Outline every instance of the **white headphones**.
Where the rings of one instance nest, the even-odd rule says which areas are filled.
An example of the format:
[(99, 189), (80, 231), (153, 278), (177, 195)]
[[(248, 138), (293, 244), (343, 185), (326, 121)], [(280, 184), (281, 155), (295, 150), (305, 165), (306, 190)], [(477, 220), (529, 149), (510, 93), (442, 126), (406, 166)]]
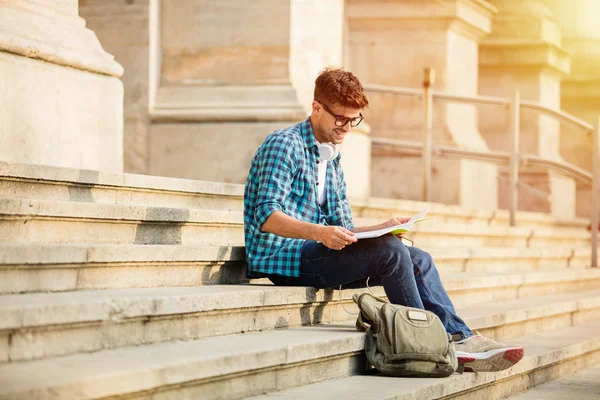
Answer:
[(331, 143), (319, 143), (318, 148), (319, 146), (320, 160), (321, 161), (332, 161), (338, 156), (339, 152), (339, 151), (336, 145)]

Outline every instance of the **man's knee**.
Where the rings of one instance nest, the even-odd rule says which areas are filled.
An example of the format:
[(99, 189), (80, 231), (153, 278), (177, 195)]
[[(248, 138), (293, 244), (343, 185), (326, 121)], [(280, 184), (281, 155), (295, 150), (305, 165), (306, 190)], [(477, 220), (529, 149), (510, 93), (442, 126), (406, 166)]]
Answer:
[(412, 264), (410, 261), (410, 254), (407, 247), (403, 244), (401, 240), (394, 236), (386, 235), (378, 239), (377, 253), (378, 251), (380, 263), (378, 271), (379, 275), (386, 277), (403, 268), (412, 270)]
[(427, 252), (415, 247), (410, 247), (409, 250), (412, 262), (417, 266), (426, 268), (434, 266), (433, 257)]

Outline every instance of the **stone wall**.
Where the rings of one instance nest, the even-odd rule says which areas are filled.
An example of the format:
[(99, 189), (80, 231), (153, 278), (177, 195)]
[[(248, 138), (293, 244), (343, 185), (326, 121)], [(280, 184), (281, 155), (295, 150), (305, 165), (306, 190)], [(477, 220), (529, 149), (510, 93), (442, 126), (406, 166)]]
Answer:
[(125, 172), (145, 174), (149, 172), (148, 163), (148, 138), (150, 127), (150, 121), (148, 113), (148, 61), (149, 57), (148, 26), (149, 0), (79, 0), (80, 14), (87, 20), (87, 26), (95, 32), (105, 48), (119, 60), (126, 69), (122, 77), (124, 88), (124, 127), (123, 138), (124, 168)]

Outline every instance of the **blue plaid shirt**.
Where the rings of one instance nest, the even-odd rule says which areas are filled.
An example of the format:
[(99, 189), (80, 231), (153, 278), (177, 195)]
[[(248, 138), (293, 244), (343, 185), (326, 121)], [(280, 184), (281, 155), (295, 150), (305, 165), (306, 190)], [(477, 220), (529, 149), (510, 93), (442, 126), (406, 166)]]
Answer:
[(252, 161), (244, 192), (244, 226), (247, 268), (247, 275), (250, 279), (272, 274), (296, 277), (300, 274), (302, 248), (305, 239), (286, 238), (260, 230), (261, 226), (273, 212), (278, 210), (296, 219), (317, 224), (343, 226), (349, 229), (353, 229), (352, 215), (346, 195), (346, 186), (339, 156), (328, 164), (325, 187), (326, 199), (322, 207), (318, 202), (318, 169), (319, 151), (309, 118), (303, 122), (271, 133), (257, 151)]

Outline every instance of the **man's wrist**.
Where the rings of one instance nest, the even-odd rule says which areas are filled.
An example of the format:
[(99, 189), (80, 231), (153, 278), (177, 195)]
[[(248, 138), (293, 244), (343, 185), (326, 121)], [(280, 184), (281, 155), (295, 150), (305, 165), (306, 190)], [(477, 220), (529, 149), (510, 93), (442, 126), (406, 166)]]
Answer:
[(318, 241), (322, 241), (320, 240), (321, 236), (321, 233), (322, 225), (318, 224), (312, 224), (311, 240)]

